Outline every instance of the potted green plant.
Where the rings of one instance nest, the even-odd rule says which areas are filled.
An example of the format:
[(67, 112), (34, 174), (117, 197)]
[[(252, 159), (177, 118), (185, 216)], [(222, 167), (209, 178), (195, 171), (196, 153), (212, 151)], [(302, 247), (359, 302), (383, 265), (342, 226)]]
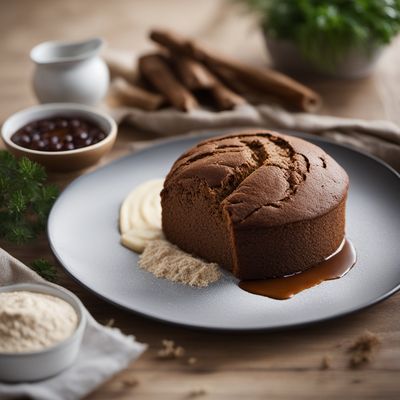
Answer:
[(382, 50), (400, 30), (400, 0), (241, 0), (250, 10), (255, 12), (259, 15), (267, 46), (275, 66), (287, 70), (309, 69), (331, 75), (342, 77), (353, 78), (365, 76), (370, 73)]

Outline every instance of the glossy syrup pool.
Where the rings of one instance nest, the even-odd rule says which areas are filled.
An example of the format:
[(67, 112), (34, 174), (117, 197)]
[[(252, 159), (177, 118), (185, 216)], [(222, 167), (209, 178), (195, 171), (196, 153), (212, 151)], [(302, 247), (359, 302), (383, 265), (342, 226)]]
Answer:
[(248, 292), (280, 300), (285, 300), (290, 298), (302, 291), (308, 289), (328, 280), (338, 279), (346, 275), (351, 268), (355, 265), (357, 257), (355, 249), (352, 243), (346, 237), (339, 250), (322, 262), (314, 266), (303, 272), (285, 277), (262, 280), (247, 280), (239, 282), (239, 287)]

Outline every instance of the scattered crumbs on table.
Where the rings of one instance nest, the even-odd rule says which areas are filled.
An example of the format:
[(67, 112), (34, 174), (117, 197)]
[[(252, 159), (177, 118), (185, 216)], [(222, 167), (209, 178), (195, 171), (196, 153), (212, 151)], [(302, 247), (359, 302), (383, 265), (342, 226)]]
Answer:
[(207, 394), (207, 391), (203, 388), (196, 388), (191, 390), (188, 395), (188, 398), (193, 398), (203, 396)]
[(193, 365), (197, 363), (197, 358), (195, 357), (189, 357), (187, 361), (187, 362), (189, 365)]
[(121, 381), (121, 382), (124, 387), (129, 388), (136, 387), (139, 383), (138, 379), (136, 377), (132, 376), (127, 376), (129, 377), (124, 377)]
[(370, 362), (374, 353), (381, 342), (379, 338), (376, 334), (367, 331), (358, 337), (350, 346), (347, 350), (350, 356), (349, 363), (349, 368), (357, 368), (361, 366)]
[(157, 353), (157, 357), (160, 359), (176, 359), (180, 358), (184, 356), (185, 352), (184, 348), (181, 346), (177, 346), (173, 340), (164, 339), (163, 341), (162, 339), (162, 346), (163, 346)]
[(320, 369), (323, 370), (327, 370), (331, 368), (331, 357), (328, 355), (324, 355), (321, 361)]
[(139, 385), (139, 381), (136, 377), (128, 375), (125, 375), (120, 378), (115, 379), (112, 383), (111, 385), (114, 391), (125, 391), (133, 388)]

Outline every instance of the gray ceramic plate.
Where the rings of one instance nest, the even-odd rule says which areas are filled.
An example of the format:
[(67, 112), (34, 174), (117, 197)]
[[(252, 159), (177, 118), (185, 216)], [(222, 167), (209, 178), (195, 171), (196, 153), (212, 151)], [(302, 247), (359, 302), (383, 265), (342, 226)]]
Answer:
[(347, 234), (357, 249), (358, 263), (344, 278), (327, 282), (299, 294), (290, 300), (280, 301), (254, 295), (241, 290), (237, 285), (237, 280), (225, 272), (223, 279), (203, 289), (197, 289), (156, 278), (137, 266), (138, 256), (119, 244), (118, 219), (119, 207), (124, 198), (134, 187), (151, 178), (164, 177), (177, 157), (184, 151), (205, 137), (216, 135), (211, 132), (201, 137), (188, 137), (165, 142), (117, 161), (75, 180), (62, 194), (54, 205), (49, 219), (48, 234), (53, 251), (68, 272), (82, 284), (109, 302), (144, 315), (164, 321), (198, 328), (235, 330), (276, 329), (311, 323), (347, 314), (371, 305), (389, 296), (400, 288), (399, 236), (400, 230), (400, 180), (398, 175), (387, 166), (373, 158), (345, 147), (314, 137), (306, 137), (324, 149), (346, 169), (350, 177), (351, 187), (348, 200), (347, 217)]

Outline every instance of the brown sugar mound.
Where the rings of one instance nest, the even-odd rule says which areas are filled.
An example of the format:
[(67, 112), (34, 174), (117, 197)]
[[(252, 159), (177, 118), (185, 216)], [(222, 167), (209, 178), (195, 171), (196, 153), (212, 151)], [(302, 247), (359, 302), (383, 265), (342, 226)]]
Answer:
[(144, 252), (140, 256), (138, 266), (150, 272), (158, 278), (164, 278), (171, 281), (189, 285), (195, 287), (205, 287), (218, 280), (222, 275), (217, 264), (213, 263), (208, 263), (182, 251), (174, 245), (162, 239), (151, 241), (145, 248)]
[(348, 188), (348, 175), (331, 157), (318, 147), (304, 140), (270, 131), (253, 130), (207, 140), (190, 149), (177, 160), (166, 178), (161, 196), (162, 202), (162, 226), (167, 239), (185, 251), (216, 263), (231, 271), (237, 277), (243, 279), (261, 279), (287, 275), (303, 271), (322, 261), (339, 247), (344, 238), (345, 230), (345, 205)]

